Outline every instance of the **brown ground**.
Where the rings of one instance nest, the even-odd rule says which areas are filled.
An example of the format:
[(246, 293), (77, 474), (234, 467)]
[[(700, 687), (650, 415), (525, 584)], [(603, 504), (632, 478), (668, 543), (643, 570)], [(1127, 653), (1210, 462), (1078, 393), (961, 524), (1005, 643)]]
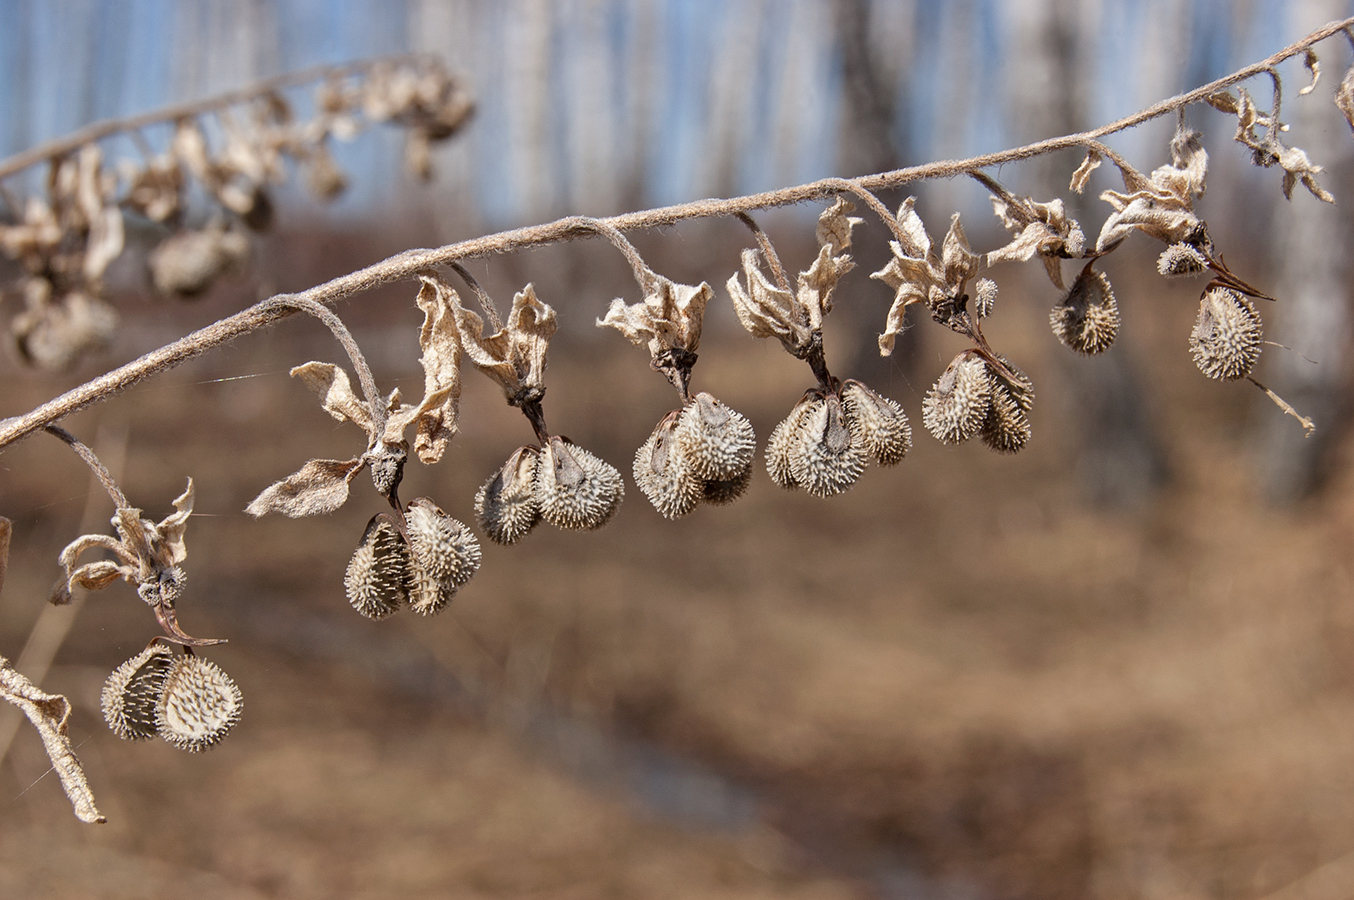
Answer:
[[(1265, 508), (1252, 482), (1244, 423), (1264, 414), (1248, 387), (1207, 383), (1184, 353), (1190, 302), (1131, 305), (1126, 347), (1153, 361), (1147, 378), (1176, 479), (1165, 494), (1135, 513), (1097, 513), (1079, 502), (1066, 376), (1095, 361), (1056, 364), (1038, 302), (1011, 295), (989, 334), (1039, 386), (1035, 444), (1018, 458), (998, 457), (979, 445), (944, 450), (920, 429), (920, 396), (958, 343), (934, 332), (915, 378), (885, 366), (870, 382), (903, 403), (918, 429), (915, 452), (895, 470), (870, 469), (852, 493), (826, 501), (777, 490), (760, 469), (746, 499), (668, 524), (632, 488), (617, 518), (597, 535), (563, 534), (544, 526), (516, 548), (485, 547), (483, 569), (443, 616), (367, 623), (345, 606), (342, 570), (379, 498), (360, 480), (346, 508), (326, 520), (253, 522), (239, 511), (259, 489), (314, 456), (344, 459), (361, 448), (357, 429), (331, 422), (285, 368), (338, 353), (312, 326), (291, 325), (225, 349), (69, 423), (84, 438), (128, 428), (127, 493), (159, 519), (190, 473), (199, 485), (181, 619), (188, 631), (232, 640), (207, 654), (234, 675), (248, 699), (245, 721), (221, 747), (201, 757), (115, 739), (98, 718), (101, 680), (154, 633), (152, 617), (123, 584), (90, 598), (44, 687), (69, 693), (77, 708), (72, 730), (110, 825), (79, 826), (59, 792), (32, 732), (21, 732), (0, 776), (0, 897), (932, 896), (1024, 898), (1263, 897), (1305, 877), (1303, 897), (1340, 898), (1354, 880), (1354, 620), (1348, 548), (1354, 527), (1354, 484), (1347, 464), (1322, 498), (1290, 512)], [(16, 520), (15, 561), (0, 607), (0, 652), (17, 655), (83, 507), (87, 481), (75, 459), (39, 435), (0, 457), (0, 511)], [(671, 401), (670, 390), (618, 336), (579, 337), (551, 356), (549, 423), (622, 467)], [(467, 520), (475, 488), (530, 431), (483, 378), (468, 376), (462, 436), (438, 468), (411, 466), (403, 496), (427, 495)], [(808, 384), (808, 373), (776, 347), (715, 327), (695, 381), (749, 415), (763, 438)], [(378, 380), (419, 392), (412, 332), (357, 314), (358, 340), (374, 349)], [(12, 373), (6, 415), (55, 394), (52, 382)], [(658, 779), (668, 753), (685, 760), (670, 783)]]

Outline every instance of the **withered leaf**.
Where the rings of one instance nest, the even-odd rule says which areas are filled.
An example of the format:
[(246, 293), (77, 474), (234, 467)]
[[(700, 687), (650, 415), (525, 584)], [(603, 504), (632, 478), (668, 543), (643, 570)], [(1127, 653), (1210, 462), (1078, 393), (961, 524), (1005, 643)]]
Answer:
[(920, 217), (915, 210), (915, 197), (909, 197), (903, 203), (896, 217), (904, 239), (891, 242), (893, 256), (885, 268), (871, 275), (895, 290), (895, 298), (887, 315), (885, 328), (878, 338), (881, 356), (892, 353), (896, 337), (904, 328), (906, 307), (914, 303), (925, 303), (937, 320), (954, 328), (951, 310), (952, 302), (964, 294), (968, 280), (977, 274), (979, 258), (970, 248), (958, 214), (954, 214), (939, 256), (935, 252)]
[(1301, 96), (1311, 93), (1316, 87), (1320, 77), (1321, 71), (1319, 59), (1313, 48), (1309, 47), (1304, 50), (1303, 65), (1311, 75), (1311, 82), (1306, 86), (1302, 88), (1298, 91), (1298, 95)]
[(557, 329), (556, 314), (552, 308), (537, 299), (532, 285), (528, 284), (516, 295), (507, 321), (499, 331), (487, 336), (483, 334), (484, 320), (459, 304), (455, 304), (455, 314), (464, 352), (481, 371), (500, 384), (510, 399), (526, 389), (542, 388), (549, 341)]
[(791, 292), (773, 285), (759, 267), (759, 251), (747, 249), (740, 254), (748, 288), (745, 290), (737, 275), (731, 276), (726, 285), (740, 322), (749, 333), (758, 338), (777, 337), (791, 354), (797, 354), (809, 344), (811, 333), (806, 312), (797, 304)]
[(1354, 129), (1354, 66), (1350, 67), (1343, 78), (1335, 94), (1334, 102), (1344, 116), (1351, 129)]
[(714, 292), (704, 281), (698, 286), (679, 284), (651, 272), (643, 301), (627, 305), (620, 297), (612, 301), (604, 318), (597, 320), (597, 326), (615, 328), (638, 346), (646, 346), (654, 358), (665, 350), (682, 349), (693, 352), (699, 347), (704, 311)]
[(346, 461), (326, 460), (311, 460), (295, 473), (267, 488), (246, 507), (246, 512), (256, 518), (275, 512), (294, 518), (326, 514), (337, 510), (346, 502), (351, 481), (365, 465), (361, 458)]
[(401, 406), (391, 411), (383, 440), (390, 444), (398, 443), (409, 423), (416, 423), (415, 449), (422, 463), (433, 464), (440, 460), (450, 440), (456, 432), (461, 387), (460, 374), (462, 347), (456, 323), (455, 309), (459, 302), (455, 292), (440, 279), (425, 277), (415, 302), (426, 315), (420, 331), (421, 363), (425, 376), (424, 397), (417, 406)]
[(375, 427), (372, 412), (367, 402), (353, 392), (346, 370), (329, 363), (312, 361), (290, 370), (290, 375), (299, 379), (321, 398), (323, 408), (334, 418), (340, 421), (350, 421), (359, 426), (371, 436)]

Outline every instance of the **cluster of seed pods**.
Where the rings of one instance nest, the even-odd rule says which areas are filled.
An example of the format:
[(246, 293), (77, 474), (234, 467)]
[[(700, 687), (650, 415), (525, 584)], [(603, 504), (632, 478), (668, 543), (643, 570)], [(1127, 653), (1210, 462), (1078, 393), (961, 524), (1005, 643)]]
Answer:
[(702, 503), (724, 505), (733, 502), (745, 492), (751, 481), (755, 434), (750, 421), (707, 392), (700, 392), (680, 409), (667, 413), (636, 453), (633, 469), (635, 482), (661, 515), (673, 519), (686, 515)]
[(179, 749), (195, 752), (206, 750), (221, 740), (240, 720), (243, 702), (241, 690), (219, 666), (188, 651), (178, 655), (167, 645), (157, 640), (143, 651), (117, 668), (107, 679), (102, 692), (101, 704), (105, 720), (112, 731), (124, 740), (144, 740), (157, 736)]
[(942, 443), (957, 444), (978, 436), (992, 449), (1005, 453), (1016, 453), (1025, 446), (1032, 434), (1028, 418), (1034, 395), (1031, 382), (1023, 373), (1001, 357), (991, 358), (977, 350), (970, 349), (962, 352), (954, 358), (923, 401), (923, 424)]
[(405, 606), (422, 615), (432, 615), (445, 608), (456, 593), (477, 571), (481, 560), (481, 551), (478, 541), (464, 524), (448, 515), (427, 498), (416, 498), (408, 504), (400, 518), (384, 512), (373, 517), (349, 563), (345, 576), (345, 588), (350, 604), (361, 614), (372, 619), (386, 618)]
[(477, 522), (491, 540), (501, 544), (515, 543), (527, 534), (542, 520), (566, 530), (595, 530), (611, 519), (624, 496), (623, 480), (619, 471), (598, 457), (561, 436), (549, 436), (539, 445), (528, 445), (518, 448), (503, 465), (477, 492), (474, 503)]
[(859, 381), (847, 379), (835, 391), (818, 387), (807, 391), (788, 416), (773, 429), (766, 451), (766, 465), (771, 478), (781, 487), (792, 490), (802, 488), (815, 496), (826, 497), (845, 491), (855, 484), (870, 459), (888, 467), (901, 461), (911, 447), (911, 427), (906, 415), (897, 403), (878, 394)]

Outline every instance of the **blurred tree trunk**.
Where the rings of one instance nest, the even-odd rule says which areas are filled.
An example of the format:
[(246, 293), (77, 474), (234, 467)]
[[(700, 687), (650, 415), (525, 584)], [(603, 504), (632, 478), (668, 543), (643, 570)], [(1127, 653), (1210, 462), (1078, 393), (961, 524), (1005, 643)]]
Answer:
[[(1346, 283), (1347, 222), (1339, 207), (1321, 202), (1299, 188), (1290, 202), (1282, 200), (1273, 224), (1278, 304), (1265, 312), (1271, 325), (1270, 339), (1294, 350), (1269, 348), (1265, 373), (1271, 387), (1317, 424), (1317, 431), (1308, 438), (1292, 419), (1265, 409), (1259, 422), (1262, 435), (1261, 479), (1267, 496), (1275, 503), (1288, 504), (1308, 496), (1320, 487), (1328, 466), (1330, 449), (1343, 430), (1341, 424), (1349, 407), (1349, 350), (1351, 318)], [(1348, 175), (1347, 165), (1350, 136), (1328, 101), (1330, 83), (1323, 78), (1317, 92), (1308, 97), (1296, 98), (1296, 86), (1287, 85), (1285, 110), (1289, 110), (1294, 130), (1289, 138), (1329, 171), (1322, 179), (1328, 183), (1337, 175)], [(1345, 14), (1345, 3), (1334, 0), (1300, 0), (1289, 7), (1289, 14), (1299, 23), (1334, 20)], [(1338, 79), (1345, 67), (1325, 59), (1326, 78)]]
[[(1069, 352), (1059, 353), (1080, 442), (1077, 469), (1087, 496), (1098, 505), (1115, 508), (1135, 506), (1149, 499), (1169, 478), (1165, 455), (1147, 406), (1138, 368), (1122, 335), (1113, 347), (1096, 359), (1077, 358)], [(1025, 142), (1083, 130), (1087, 125), (1085, 87), (1089, 85), (1089, 60), (1078, 59), (1078, 48), (1093, 48), (1096, 22), (1083, 5), (1072, 0), (1013, 0), (1009, 7), (1011, 22), (1007, 32), (1011, 121), (1015, 127), (1014, 141)], [(1032, 191), (1038, 199), (1062, 196), (1093, 239), (1095, 228), (1084, 222), (1086, 209), (1075, 195), (1068, 196), (1066, 158), (1043, 157), (1026, 165), (1034, 177), (1031, 183), (1017, 188), (1017, 193)]]

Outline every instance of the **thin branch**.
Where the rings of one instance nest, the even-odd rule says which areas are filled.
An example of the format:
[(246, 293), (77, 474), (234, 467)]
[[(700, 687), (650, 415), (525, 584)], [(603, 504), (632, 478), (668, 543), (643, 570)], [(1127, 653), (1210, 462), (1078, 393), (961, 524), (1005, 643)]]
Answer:
[(743, 212), (739, 212), (735, 216), (752, 231), (779, 287), (788, 293), (792, 293), (792, 288), (782, 264), (772, 242), (750, 214)]
[(60, 439), (71, 447), (89, 467), (119, 510), (129, 508), (130, 504), (111, 474), (99, 459), (92, 449), (64, 429), (54, 425), (47, 425), (44, 430)]
[[(475, 295), (479, 304), (485, 314), (492, 334), (502, 330), (503, 325), (495, 303), (492, 299), (468, 270), (458, 262), (452, 261), (450, 266), (462, 279)], [(431, 276), (441, 278), (433, 271)]]
[[(554, 222), (496, 233), (436, 248), (408, 250), (373, 265), (293, 295), (279, 295), (215, 323), (73, 389), (22, 416), (0, 420), (0, 449), (54, 422), (233, 339), (271, 325), (290, 314), (285, 297), (327, 304), (379, 285), (415, 277), (420, 271), (457, 261), (507, 253), (525, 248), (575, 239), (592, 230), (580, 224), (579, 217), (568, 217)], [(947, 178), (1072, 147), (1096, 147), (1099, 138), (1131, 128), (1197, 102), (1218, 91), (1262, 73), (1324, 39), (1354, 25), (1354, 17), (1324, 26), (1268, 58), (1189, 92), (1168, 99), (1100, 128), (961, 160), (940, 161), (852, 179), (848, 183), (870, 191), (897, 187), (921, 180)], [(831, 178), (800, 185), (728, 199), (710, 199), (633, 212), (595, 221), (621, 231), (662, 227), (693, 219), (727, 217), (752, 211), (822, 200), (842, 192), (843, 179)], [(44, 149), (39, 159), (58, 151)]]
[(84, 145), (124, 132), (136, 132), (145, 127), (174, 121), (237, 105), (271, 92), (331, 77), (340, 77), (367, 70), (377, 65), (422, 58), (420, 54), (403, 54), (393, 56), (369, 59), (342, 65), (323, 65), (285, 74), (202, 100), (169, 106), (134, 116), (96, 122), (56, 139), (44, 143), (0, 161), (0, 179), (7, 178), (43, 161), (68, 155)]

